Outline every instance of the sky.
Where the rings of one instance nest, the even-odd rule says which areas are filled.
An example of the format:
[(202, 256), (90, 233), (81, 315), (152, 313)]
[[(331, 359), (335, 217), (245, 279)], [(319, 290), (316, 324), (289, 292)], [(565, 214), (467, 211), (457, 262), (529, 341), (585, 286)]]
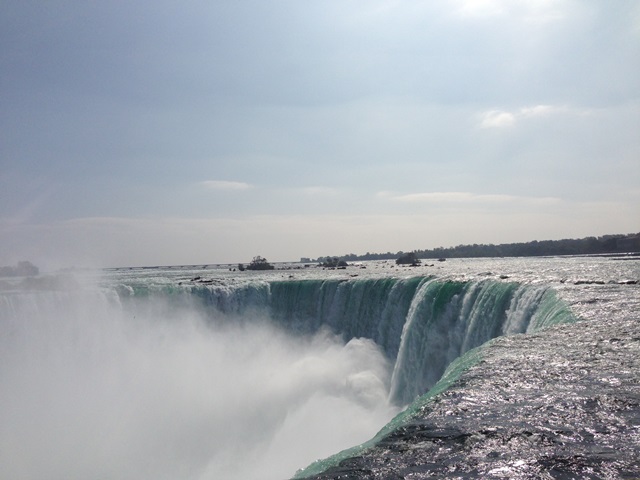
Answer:
[(0, 265), (29, 260), (47, 269), (68, 266), (128, 266), (247, 262), (258, 254), (273, 262), (351, 253), (408, 251), (473, 243), (502, 243), (640, 232), (640, 3), (635, 0), (287, 0), (149, 1), (3, 0), (0, 9)]

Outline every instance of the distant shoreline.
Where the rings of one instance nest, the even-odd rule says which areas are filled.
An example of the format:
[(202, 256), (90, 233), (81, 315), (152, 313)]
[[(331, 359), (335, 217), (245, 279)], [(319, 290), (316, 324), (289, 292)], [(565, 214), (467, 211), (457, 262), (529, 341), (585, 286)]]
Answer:
[[(419, 250), (413, 250), (417, 258), (422, 259), (457, 258), (489, 258), (514, 257), (577, 256), (627, 255), (640, 255), (640, 232), (630, 234), (616, 234), (597, 237), (587, 237), (579, 239), (572, 239), (533, 241), (520, 243), (459, 245), (454, 247)], [(363, 255), (351, 254), (343, 255), (338, 258), (347, 261), (380, 260), (395, 259), (407, 252), (400, 251), (394, 253), (390, 252), (382, 253), (368, 253)], [(320, 257), (315, 260), (304, 257), (300, 260), (304, 263), (312, 263), (326, 257)]]

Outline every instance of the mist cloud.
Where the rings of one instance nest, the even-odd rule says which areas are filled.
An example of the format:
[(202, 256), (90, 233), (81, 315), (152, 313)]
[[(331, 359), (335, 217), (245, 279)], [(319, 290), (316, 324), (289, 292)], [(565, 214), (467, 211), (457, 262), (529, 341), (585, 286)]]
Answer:
[[(368, 439), (397, 411), (386, 403), (390, 366), (376, 345), (369, 341), (355, 340), (346, 344), (326, 332), (310, 337), (292, 337), (257, 316), (232, 324), (205, 317), (195, 306), (168, 305), (157, 299), (123, 309), (112, 292), (78, 285), (49, 291), (34, 291), (7, 297), (0, 307), (3, 328), (12, 334), (0, 336), (0, 452), (0, 475), (4, 478), (57, 478), (80, 479), (100, 477), (131, 479), (277, 479), (290, 477), (299, 467)], [(300, 431), (307, 432), (302, 442)]]

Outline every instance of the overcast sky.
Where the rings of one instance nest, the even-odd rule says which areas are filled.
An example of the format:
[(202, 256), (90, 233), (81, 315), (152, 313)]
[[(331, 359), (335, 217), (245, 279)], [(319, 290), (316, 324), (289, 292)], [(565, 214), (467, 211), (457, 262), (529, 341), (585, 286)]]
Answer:
[(4, 0), (0, 5), (0, 265), (27, 259), (45, 266), (84, 265), (112, 266), (244, 262), (259, 254), (274, 262), (326, 255), (423, 249), (467, 243), (491, 243), (568, 238), (640, 231), (640, 3), (636, 0), (335, 0), (111, 1), (107, 2)]

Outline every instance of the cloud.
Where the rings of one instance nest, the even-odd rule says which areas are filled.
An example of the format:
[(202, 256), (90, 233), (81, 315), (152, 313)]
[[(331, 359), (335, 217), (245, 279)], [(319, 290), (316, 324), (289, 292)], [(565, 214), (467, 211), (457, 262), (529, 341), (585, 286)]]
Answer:
[(502, 128), (514, 126), (519, 121), (525, 119), (548, 116), (561, 113), (568, 113), (583, 114), (586, 112), (562, 106), (547, 105), (542, 104), (527, 107), (523, 107), (515, 111), (493, 110), (486, 111), (480, 114), (480, 128)]
[(244, 182), (230, 181), (209, 180), (207, 181), (200, 182), (201, 185), (208, 189), (215, 190), (231, 191), (246, 190), (252, 188), (252, 185)]
[(550, 205), (560, 203), (561, 199), (554, 197), (536, 197), (518, 196), (502, 194), (475, 194), (471, 192), (427, 192), (399, 195), (395, 195), (390, 192), (385, 191), (377, 193), (379, 198), (386, 198), (392, 201), (412, 203), (428, 203), (451, 204), (495, 204), (522, 203), (542, 205)]
[(537, 105), (532, 107), (527, 107), (521, 108), (518, 114), (523, 117), (529, 117), (546, 115), (554, 112), (560, 109), (549, 105)]
[(496, 128), (509, 127), (515, 124), (516, 118), (514, 114), (508, 112), (496, 110), (492, 110), (482, 114), (482, 120), (480, 124), (482, 128)]

